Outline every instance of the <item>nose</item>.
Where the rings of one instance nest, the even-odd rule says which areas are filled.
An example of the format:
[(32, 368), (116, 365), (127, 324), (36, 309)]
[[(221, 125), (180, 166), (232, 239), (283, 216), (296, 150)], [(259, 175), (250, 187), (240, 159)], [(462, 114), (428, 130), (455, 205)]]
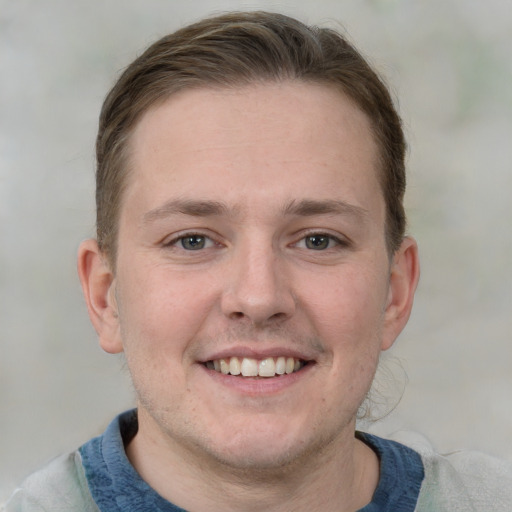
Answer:
[(278, 323), (291, 317), (295, 313), (296, 304), (286, 266), (285, 261), (273, 248), (271, 243), (258, 242), (236, 248), (230, 261), (227, 271), (229, 275), (222, 297), (222, 312), (231, 319), (246, 319), (256, 326), (262, 326)]

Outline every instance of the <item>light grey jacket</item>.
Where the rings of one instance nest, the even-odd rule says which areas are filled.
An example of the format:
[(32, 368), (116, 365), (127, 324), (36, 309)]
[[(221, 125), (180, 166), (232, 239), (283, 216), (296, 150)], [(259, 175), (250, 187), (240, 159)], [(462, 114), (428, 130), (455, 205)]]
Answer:
[[(445, 456), (437, 455), (420, 436), (408, 434), (396, 440), (413, 448), (421, 455), (425, 470), (425, 475), (415, 512), (512, 512), (512, 464), (475, 452), (458, 452)], [(33, 474), (14, 493), (2, 511), (11, 512), (100, 512), (89, 491), (79, 452), (75, 452), (56, 459), (45, 468)]]

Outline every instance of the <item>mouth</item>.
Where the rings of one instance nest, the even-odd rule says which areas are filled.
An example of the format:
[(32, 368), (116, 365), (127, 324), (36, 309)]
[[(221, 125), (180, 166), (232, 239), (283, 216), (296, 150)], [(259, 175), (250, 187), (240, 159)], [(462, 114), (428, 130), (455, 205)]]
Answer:
[(299, 372), (307, 365), (313, 364), (313, 361), (307, 361), (292, 357), (278, 356), (280, 357), (269, 357), (262, 359), (258, 359), (246, 357), (233, 357), (210, 360), (204, 363), (207, 368), (222, 374), (243, 377), (251, 377), (274, 378)]

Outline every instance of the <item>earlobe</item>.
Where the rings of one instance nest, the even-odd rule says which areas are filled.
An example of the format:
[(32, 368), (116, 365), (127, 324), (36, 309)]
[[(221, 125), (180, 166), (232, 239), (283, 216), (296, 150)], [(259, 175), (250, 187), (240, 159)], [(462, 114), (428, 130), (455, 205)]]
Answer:
[(381, 348), (385, 350), (389, 349), (405, 326), (409, 318), (412, 308), (414, 296), (419, 278), (419, 261), (417, 243), (412, 237), (406, 237), (397, 251), (394, 256), (390, 271), (390, 277), (388, 298), (385, 313), (385, 322)]
[(117, 304), (115, 294), (115, 277), (106, 258), (100, 251), (96, 240), (90, 239), (80, 243), (77, 266), (78, 272), (91, 321), (99, 337), (100, 345), (108, 353), (120, 353), (123, 349), (120, 334)]

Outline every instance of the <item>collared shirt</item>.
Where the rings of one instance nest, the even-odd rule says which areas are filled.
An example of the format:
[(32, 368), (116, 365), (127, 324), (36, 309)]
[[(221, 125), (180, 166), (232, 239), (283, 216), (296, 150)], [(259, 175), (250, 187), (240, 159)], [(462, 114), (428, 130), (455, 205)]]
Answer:
[[(182, 512), (182, 509), (164, 499), (141, 478), (128, 460), (124, 448), (136, 434), (138, 429), (136, 411), (129, 411), (112, 422), (103, 435), (91, 440), (79, 449), (91, 494), (101, 512), (128, 511)], [(358, 438), (372, 448), (380, 458), (380, 480), (371, 502), (359, 512), (414, 512), (424, 475), (423, 463), (417, 452), (401, 444), (376, 437), (369, 434), (357, 433)]]
[[(454, 452), (446, 456), (435, 453), (423, 437), (411, 432), (404, 432), (397, 438), (400, 442), (386, 440), (367, 434), (357, 433), (358, 438), (369, 445), (377, 454), (380, 460), (380, 480), (371, 503), (358, 512), (510, 512), (512, 508), (512, 464), (477, 452)], [(127, 458), (124, 447), (137, 432), (137, 415), (133, 410), (116, 417), (103, 435), (88, 442), (78, 450), (58, 458), (42, 469), (30, 475), (1, 510), (5, 512), (159, 512), (174, 512), (183, 510), (164, 499), (142, 480)]]

